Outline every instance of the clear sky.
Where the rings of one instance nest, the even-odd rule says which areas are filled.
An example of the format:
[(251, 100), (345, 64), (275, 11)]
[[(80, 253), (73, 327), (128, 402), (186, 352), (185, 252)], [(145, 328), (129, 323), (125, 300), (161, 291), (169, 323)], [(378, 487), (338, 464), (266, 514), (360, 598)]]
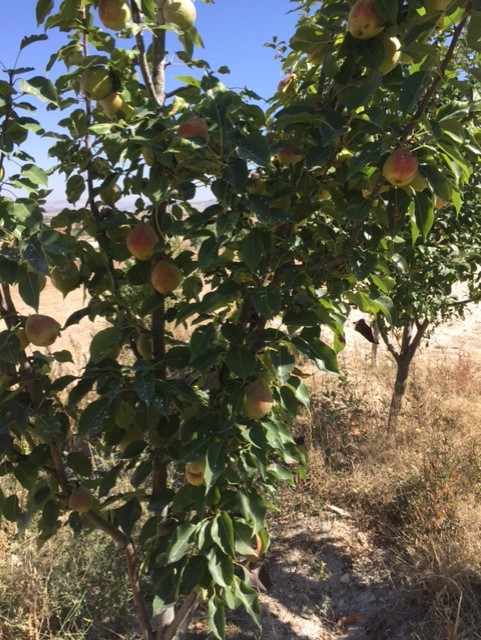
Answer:
[[(263, 46), (275, 36), (288, 40), (293, 33), (296, 20), (295, 3), (290, 0), (216, 0), (216, 4), (205, 4), (197, 0), (196, 5), (198, 17), (196, 24), (205, 44), (205, 50), (198, 51), (196, 55), (207, 60), (214, 70), (225, 64), (231, 71), (231, 75), (221, 76), (223, 82), (231, 88), (248, 87), (264, 98), (273, 94), (281, 76), (280, 62), (276, 60), (273, 49)], [(3, 12), (0, 22), (0, 79), (4, 79), (3, 68), (14, 66), (22, 37), (43, 32), (36, 24), (35, 15), (36, 0), (16, 0), (14, 9)], [(21, 52), (18, 65), (35, 67), (35, 74), (42, 75), (50, 55), (66, 41), (66, 35), (51, 29), (47, 34), (49, 39), (45, 42), (32, 43)], [(34, 155), (39, 165), (45, 167), (49, 165), (46, 153), (50, 139), (37, 143), (32, 139), (31, 145), (27, 150)], [(42, 109), (36, 114), (46, 128), (53, 127), (61, 115), (56, 111), (46, 114)], [(62, 178), (52, 179), (50, 186), (54, 191), (51, 197), (52, 204), (63, 200)], [(65, 69), (59, 62), (50, 73), (51, 78)], [(171, 40), (176, 36), (168, 33), (168, 48), (175, 49), (178, 45)], [(179, 65), (178, 75), (191, 72)], [(59, 6), (59, 0), (55, 0), (55, 7)]]

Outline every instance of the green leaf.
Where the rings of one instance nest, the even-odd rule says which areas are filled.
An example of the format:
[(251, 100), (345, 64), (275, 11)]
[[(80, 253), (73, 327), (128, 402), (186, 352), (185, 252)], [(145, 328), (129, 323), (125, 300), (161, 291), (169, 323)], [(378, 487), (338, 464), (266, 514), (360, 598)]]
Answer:
[(22, 174), (26, 177), (33, 183), (37, 185), (48, 185), (48, 178), (47, 174), (44, 170), (37, 166), (32, 164), (25, 164), (22, 168)]
[(258, 313), (265, 318), (271, 319), (278, 315), (281, 308), (282, 302), (279, 288), (271, 284), (261, 288), (257, 288), (251, 295), (251, 302)]
[(32, 95), (41, 101), (53, 104), (57, 104), (58, 100), (58, 97), (53, 83), (44, 77), (38, 76), (39, 77), (30, 78), (28, 82), (22, 78), (19, 83), (19, 89), (24, 93)]
[(432, 75), (430, 71), (417, 71), (408, 77), (402, 84), (399, 94), (399, 101), (400, 107), (404, 114), (410, 113), (416, 106), (421, 98), (424, 90), (431, 80)]
[(254, 228), (242, 239), (239, 246), (241, 258), (247, 266), (251, 272), (255, 272), (261, 261), (268, 247), (266, 240), (264, 231), (260, 229)]
[(80, 416), (78, 424), (78, 435), (81, 437), (99, 428), (110, 414), (110, 399), (106, 397), (101, 397), (90, 403), (83, 411)]
[(212, 539), (226, 555), (233, 557), (234, 555), (234, 532), (232, 520), (226, 511), (217, 514), (212, 523), (211, 532)]
[(262, 499), (257, 492), (252, 491), (250, 492), (243, 489), (238, 491), (237, 496), (237, 501), (240, 509), (246, 521), (252, 523), (253, 527), (253, 534), (265, 527), (266, 507)]
[(80, 451), (73, 451), (68, 454), (66, 460), (67, 466), (80, 476), (90, 477), (92, 473), (92, 464), (89, 456), (84, 453)]
[(217, 596), (213, 596), (209, 600), (206, 620), (208, 625), (214, 636), (220, 640), (224, 640), (225, 636), (225, 625), (226, 621), (225, 616), (225, 604), (223, 600)]
[(243, 380), (245, 380), (254, 373), (257, 366), (257, 361), (254, 355), (245, 348), (243, 347), (236, 348), (234, 347), (227, 351), (225, 359), (227, 365), (233, 374), (239, 377)]
[(36, 7), (36, 15), (37, 25), (42, 24), (47, 16), (49, 15), (53, 8), (54, 4), (54, 0), (38, 0)]
[(207, 556), (209, 571), (215, 584), (225, 587), (229, 587), (232, 583), (234, 579), (234, 568), (232, 559), (221, 552), (217, 554), (215, 549), (212, 549)]
[(40, 299), (40, 293), (44, 286), (45, 282), (40, 274), (23, 270), (19, 275), (19, 292), (23, 301), (38, 312)]
[(271, 154), (269, 145), (268, 145), (264, 136), (260, 133), (256, 133), (248, 136), (242, 140), (238, 147), (237, 152), (239, 157), (245, 160), (253, 163), (259, 167), (268, 167), (270, 164), (270, 158)]
[(466, 38), (468, 47), (477, 51), (481, 51), (481, 15), (477, 14), (474, 14), (470, 17), (467, 29), (467, 34)]
[(338, 111), (331, 109), (322, 109), (320, 112), (323, 121), (319, 128), (323, 146), (327, 146), (339, 137), (344, 131), (347, 123), (343, 115)]
[(45, 34), (34, 34), (32, 35), (23, 37), (20, 46), (20, 50), (22, 50), (29, 45), (36, 42), (48, 40), (48, 36)]
[(398, 8), (398, 0), (374, 0), (374, 6), (377, 12), (383, 20), (388, 22), (392, 24), (397, 24)]
[(13, 332), (6, 330), (0, 332), (0, 360), (13, 364), (16, 364), (18, 361), (20, 353), (20, 347), (19, 342), (17, 338)]
[(137, 498), (131, 498), (126, 504), (115, 510), (114, 519), (116, 523), (124, 532), (128, 536), (130, 536), (135, 525), (139, 520), (142, 514), (142, 508)]
[(423, 239), (426, 240), (430, 230), (434, 222), (434, 209), (432, 199), (429, 195), (422, 192), (417, 192), (415, 200), (415, 215), (417, 226), (421, 231)]
[(85, 189), (85, 182), (82, 176), (78, 175), (72, 175), (67, 181), (66, 187), (66, 191), (67, 199), (69, 203), (74, 204), (79, 200)]
[(259, 628), (261, 628), (259, 604), (258, 599), (257, 592), (242, 581), (236, 577), (235, 580), (235, 590), (234, 594), (240, 601)]
[(185, 556), (192, 543), (191, 539), (197, 528), (196, 525), (189, 523), (182, 523), (175, 528), (170, 537), (170, 542), (166, 556), (166, 561), (168, 564), (175, 563)]

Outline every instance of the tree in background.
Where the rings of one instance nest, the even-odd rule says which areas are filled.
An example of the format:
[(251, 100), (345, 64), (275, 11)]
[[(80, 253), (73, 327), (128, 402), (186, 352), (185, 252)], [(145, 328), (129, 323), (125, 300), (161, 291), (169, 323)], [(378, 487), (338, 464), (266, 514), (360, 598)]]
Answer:
[[(249, 568), (269, 548), (266, 514), (279, 480), (292, 482), (305, 463), (289, 429), (299, 411), (308, 406), (308, 390), (304, 382), (307, 360), (336, 373), (336, 354), (344, 346), (343, 323), (351, 305), (395, 323), (393, 268), (398, 263), (402, 246), (430, 247), (435, 197), (451, 198), (458, 208), (472, 170), (446, 131), (464, 130), (463, 147), (468, 155), (479, 153), (474, 110), (453, 111), (449, 126), (439, 123), (438, 92), (452, 80), (453, 53), (465, 37), (474, 58), (480, 25), (475, 6), (468, 2), (443, 3), (364, 1), (358, 3), (298, 1), (299, 21), (288, 50), (279, 42), (287, 74), (266, 112), (253, 102), (253, 93), (230, 91), (204, 60), (193, 58), (194, 46), (202, 43), (195, 27), (195, 6), (188, 0), (65, 0), (57, 6), (50, 0), (37, 1), (37, 23), (65, 33), (65, 42), (48, 65), (66, 65), (54, 85), (39, 75), (17, 82), (21, 69), (9, 71), (9, 82), (0, 83), (2, 160), (15, 158), (22, 170), (2, 183), (0, 210), (3, 222), (0, 272), (4, 329), (0, 334), (2, 474), (16, 477), (27, 497), (0, 494), (1, 515), (12, 521), (34, 518), (42, 541), (66, 525), (76, 532), (98, 528), (113, 538), (124, 551), (142, 637), (148, 640), (181, 637), (190, 613), (204, 600), (207, 620), (216, 638), (225, 637), (225, 609), (243, 605), (258, 623), (260, 614)], [(44, 135), (65, 182), (68, 206), (50, 221), (43, 219), (47, 176), (24, 151), (28, 132)], [(54, 350), (59, 335), (85, 318), (105, 323), (88, 344), (88, 363), (73, 374), (59, 374), (59, 364), (75, 360), (68, 349)], [(62, 325), (43, 312), (42, 291), (48, 278), (64, 295), (83, 287), (87, 301)], [(60, 112), (60, 132), (46, 133), (30, 115), (34, 108), (26, 94), (42, 99)], [(203, 76), (183, 76), (181, 87), (165, 87), (165, 66), (174, 55)], [(210, 187), (216, 202), (202, 211), (193, 197), (200, 184)], [(12, 287), (33, 311), (25, 318), (15, 307)], [(27, 196), (14, 199), (7, 186), (23, 187)], [(119, 207), (122, 194), (133, 198), (133, 207)]]

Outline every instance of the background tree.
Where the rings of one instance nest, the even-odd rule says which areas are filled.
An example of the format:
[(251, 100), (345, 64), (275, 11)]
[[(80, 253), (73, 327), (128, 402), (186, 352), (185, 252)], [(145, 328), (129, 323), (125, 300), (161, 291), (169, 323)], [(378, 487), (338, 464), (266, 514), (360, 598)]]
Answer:
[[(290, 77), (280, 85), (267, 113), (252, 102), (253, 94), (229, 90), (204, 60), (193, 59), (194, 45), (201, 43), (190, 1), (64, 0), (57, 8), (51, 0), (37, 1), (37, 22), (65, 34), (65, 44), (52, 55), (48, 68), (59, 62), (67, 66), (53, 86), (41, 77), (17, 88), (15, 80), (0, 86), (4, 103), (2, 155), (23, 155), (24, 132), (6, 146), (11, 125), (23, 127), (17, 111), (26, 88), (63, 112), (49, 152), (65, 178), (68, 206), (49, 222), (41, 217), (45, 194), (25, 166), (20, 180), (30, 197), (17, 200), (3, 190), (2, 282), (5, 329), (1, 335), (0, 359), (6, 377), (1, 392), (3, 474), (14, 474), (28, 496), (1, 495), (1, 512), (7, 519), (34, 518), (44, 540), (67, 524), (76, 532), (97, 528), (111, 536), (125, 553), (140, 628), (146, 640), (180, 637), (190, 612), (204, 599), (207, 619), (216, 638), (225, 636), (225, 609), (242, 605), (259, 621), (256, 592), (249, 584), (249, 565), (269, 547), (265, 513), (279, 480), (291, 481), (304, 461), (288, 427), (309, 401), (303, 368), (307, 358), (327, 370), (337, 371), (336, 353), (343, 347), (343, 323), (351, 305), (393, 320), (395, 306), (388, 292), (369, 294), (372, 283), (380, 284), (398, 254), (400, 216), (407, 221), (414, 244), (426, 242), (431, 229), (432, 201), (452, 187), (452, 198), (459, 201), (470, 172), (460, 152), (437, 135), (428, 118), (428, 107), (444, 82), (463, 33), (476, 46), (479, 20), (470, 2), (451, 2), (444, 13), (417, 1), (370, 4), (371, 38), (361, 39), (347, 2), (297, 2), (301, 16), (284, 63)], [(72, 375), (57, 375), (54, 365), (74, 359), (68, 350), (54, 351), (58, 333), (86, 318), (103, 320), (105, 327), (92, 337), (87, 365)], [(85, 306), (72, 312), (64, 327), (37, 311), (46, 277), (65, 294), (81, 286), (87, 294)], [(168, 91), (164, 70), (171, 55), (204, 72), (201, 78), (183, 77), (184, 85)], [(192, 199), (199, 184), (210, 187), (216, 202), (202, 211)], [(403, 191), (416, 177), (420, 165), (428, 186), (423, 192)], [(34, 311), (25, 319), (14, 306), (11, 286)], [(118, 207), (120, 194), (134, 196), (134, 207)], [(175, 54), (167, 49), (166, 34), (183, 48)], [(469, 130), (465, 112), (451, 119)], [(465, 141), (474, 154), (478, 148), (474, 133)], [(391, 155), (402, 149), (402, 165)]]

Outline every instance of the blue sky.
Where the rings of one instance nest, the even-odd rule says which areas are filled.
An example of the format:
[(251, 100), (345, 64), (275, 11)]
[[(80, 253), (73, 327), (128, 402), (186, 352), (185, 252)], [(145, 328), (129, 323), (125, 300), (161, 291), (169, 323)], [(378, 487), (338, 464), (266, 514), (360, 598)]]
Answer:
[[(263, 97), (272, 95), (282, 75), (279, 61), (275, 59), (273, 50), (263, 45), (275, 36), (288, 40), (294, 30), (297, 14), (291, 10), (297, 5), (289, 0), (216, 0), (216, 4), (205, 4), (197, 0), (196, 4), (198, 16), (196, 24), (206, 48), (197, 52), (198, 57), (206, 59), (214, 69), (224, 65), (228, 66), (232, 74), (222, 77), (225, 84), (233, 88), (247, 86)], [(43, 32), (36, 26), (35, 13), (36, 0), (17, 0), (14, 10), (3, 12), (0, 24), (0, 63), (8, 68), (14, 65), (22, 37)], [(49, 40), (32, 44), (22, 51), (18, 66), (35, 66), (35, 74), (42, 75), (50, 54), (66, 41), (65, 35), (55, 30), (47, 32)], [(28, 151), (34, 155), (39, 165), (45, 167), (49, 163), (46, 153), (48, 142), (38, 143), (32, 140)], [(52, 204), (63, 200), (62, 179), (53, 178), (50, 185), (54, 192), (51, 197)], [(37, 115), (46, 128), (53, 127), (61, 115), (56, 112), (45, 114), (40, 109)], [(60, 63), (49, 72), (52, 78), (63, 70)], [(168, 47), (175, 50), (174, 34), (169, 34)], [(178, 75), (185, 74), (187, 70), (179, 66)], [(0, 79), (6, 79), (1, 66)], [(59, 0), (55, 0), (55, 6), (59, 6)]]

